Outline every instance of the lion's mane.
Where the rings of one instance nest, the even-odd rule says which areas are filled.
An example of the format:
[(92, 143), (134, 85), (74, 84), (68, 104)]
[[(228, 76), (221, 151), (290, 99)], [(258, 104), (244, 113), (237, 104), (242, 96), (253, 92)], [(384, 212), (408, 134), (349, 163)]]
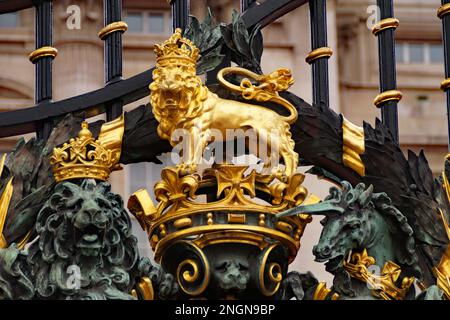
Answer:
[[(54, 192), (39, 212), (36, 224), (36, 228), (39, 238), (30, 246), (28, 259), (35, 281), (36, 296), (43, 298), (59, 299), (63, 298), (84, 299), (128, 299), (133, 298), (123, 292), (130, 292), (135, 280), (130, 276), (138, 261), (137, 239), (131, 234), (131, 221), (123, 206), (122, 199), (118, 195), (111, 193), (109, 183), (98, 183), (94, 180), (86, 179), (78, 185), (71, 182), (62, 182), (56, 186)], [(102, 211), (103, 217), (108, 218), (104, 225), (103, 244), (98, 255), (94, 257), (87, 257), (82, 255), (75, 241), (76, 237), (75, 233), (83, 230), (75, 226), (77, 218), (85, 201), (94, 201)], [(78, 289), (70, 277), (77, 276), (70, 272), (70, 265), (80, 269), (81, 279)]]
[[(169, 71), (166, 66), (160, 66), (153, 71), (153, 81), (150, 86), (151, 94), (150, 100), (155, 118), (158, 120), (159, 123), (157, 131), (161, 138), (171, 141), (171, 137), (172, 133), (176, 127), (191, 121), (200, 115), (203, 111), (204, 102), (207, 98), (209, 90), (203, 84), (201, 78), (196, 75), (195, 68), (181, 65), (177, 67), (172, 66)], [(167, 110), (165, 110), (161, 99), (162, 95), (161, 84), (166, 72), (173, 72), (174, 69), (179, 75), (177, 82), (181, 89), (182, 96), (179, 102), (178, 108), (176, 116), (168, 114)]]

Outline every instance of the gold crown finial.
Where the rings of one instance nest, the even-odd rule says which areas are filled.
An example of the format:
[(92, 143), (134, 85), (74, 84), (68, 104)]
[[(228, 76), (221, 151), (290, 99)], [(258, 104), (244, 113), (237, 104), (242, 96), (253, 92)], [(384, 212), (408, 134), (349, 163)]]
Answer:
[(194, 68), (199, 57), (199, 50), (189, 39), (182, 37), (182, 30), (178, 27), (170, 38), (160, 45), (156, 44), (154, 50), (156, 55), (156, 59), (159, 66), (170, 64), (186, 65)]
[(88, 123), (86, 122), (82, 122), (81, 127), (82, 128), (78, 134), (78, 137), (81, 139), (87, 139), (92, 138), (92, 134), (90, 130), (88, 128)]
[(77, 138), (71, 138), (68, 143), (64, 143), (62, 147), (55, 147), (50, 162), (56, 182), (72, 179), (89, 178), (105, 181), (108, 179), (111, 172), (120, 168), (118, 165), (120, 158), (121, 150), (121, 146), (124, 130), (124, 118), (123, 115), (117, 119), (103, 125), (98, 139), (94, 138), (92, 132), (89, 130), (87, 122), (82, 122)]

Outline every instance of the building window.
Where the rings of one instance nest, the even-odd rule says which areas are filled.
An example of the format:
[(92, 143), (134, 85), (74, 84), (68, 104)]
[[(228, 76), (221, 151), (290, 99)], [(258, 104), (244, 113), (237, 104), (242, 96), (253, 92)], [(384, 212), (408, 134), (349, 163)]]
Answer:
[(430, 46), (429, 44), (430, 62), (433, 63), (443, 63), (444, 61), (444, 55), (443, 46), (441, 45), (435, 44), (431, 44)]
[(146, 163), (137, 163), (135, 164), (129, 164), (129, 186), (130, 194), (138, 190), (143, 188), (147, 188), (147, 168)]
[(170, 11), (142, 11), (138, 12), (130, 11), (125, 13), (124, 21), (128, 24), (129, 29), (127, 30), (132, 33), (155, 34), (170, 34), (171, 30), (172, 30), (171, 25), (172, 24), (171, 13)]
[(126, 172), (125, 193), (126, 197), (128, 197), (135, 192), (140, 189), (147, 189), (151, 193), (156, 182), (161, 180), (161, 170), (163, 166), (158, 164), (150, 163), (143, 163), (128, 164), (126, 167)]
[(425, 61), (425, 45), (421, 44), (409, 44), (409, 62), (412, 63), (424, 63)]
[(17, 12), (11, 12), (13, 13), (8, 13), (0, 15), (0, 28), (14, 28), (19, 26), (19, 17)]
[(161, 33), (159, 34), (165, 33), (165, 18), (163, 13), (150, 13), (148, 16), (149, 32), (152, 33)]
[(126, 16), (125, 20), (128, 25), (128, 31), (131, 32), (142, 32), (143, 30), (143, 17), (141, 13), (130, 13)]
[(405, 63), (405, 55), (404, 50), (405, 46), (402, 44), (397, 43), (396, 46), (396, 59), (397, 63)]
[(396, 45), (396, 56), (398, 64), (440, 64), (444, 62), (444, 58), (443, 47), (441, 44), (437, 44), (405, 42), (397, 42)]

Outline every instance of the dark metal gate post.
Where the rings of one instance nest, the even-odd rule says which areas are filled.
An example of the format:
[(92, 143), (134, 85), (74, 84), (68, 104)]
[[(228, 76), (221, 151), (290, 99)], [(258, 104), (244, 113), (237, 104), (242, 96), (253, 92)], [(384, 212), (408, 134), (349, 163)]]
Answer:
[[(99, 32), (99, 38), (105, 41), (104, 53), (105, 61), (105, 83), (108, 85), (122, 79), (122, 34), (127, 30), (127, 26), (125, 22), (121, 21), (122, 17), (122, 0), (104, 0), (104, 23), (105, 27)], [(107, 121), (110, 121), (120, 116), (123, 111), (123, 102), (120, 100), (116, 100), (107, 106)]]
[(332, 56), (333, 52), (332, 49), (327, 46), (327, 28), (326, 5), (326, 0), (309, 0), (310, 12), (311, 34), (311, 51), (306, 58), (307, 63), (311, 64), (312, 68), (313, 96), (313, 104), (317, 105), (321, 103), (329, 107), (329, 89), (328, 66), (328, 59)]
[[(35, 64), (35, 100), (36, 104), (44, 103), (50, 101), (52, 98), (52, 62), (57, 54), (57, 50), (52, 45), (53, 5), (52, 0), (41, 0), (33, 2), (36, 9), (36, 15), (35, 26), (36, 32), (35, 36), (36, 42), (36, 50), (29, 55), (29, 60)], [(47, 121), (40, 124), (36, 134), (38, 139), (47, 139), (51, 133), (52, 127), (52, 123)]]
[(169, 4), (170, 3), (172, 7), (173, 30), (174, 32), (176, 28), (180, 28), (184, 31), (187, 26), (188, 26), (189, 12), (189, 0), (169, 0)]
[(241, 12), (243, 12), (249, 8), (253, 3), (255, 3), (256, 0), (241, 0)]
[(450, 0), (442, 0), (442, 5), (439, 9), (437, 14), (440, 19), (442, 19), (443, 33), (444, 52), (445, 62), (445, 80), (441, 84), (441, 88), (446, 94), (447, 113), (448, 127), (448, 145), (450, 151)]
[(377, 0), (377, 4), (380, 11), (380, 19), (372, 29), (372, 33), (378, 37), (380, 81), (380, 94), (374, 100), (374, 104), (381, 109), (382, 121), (390, 130), (395, 140), (399, 142), (398, 119), (397, 103), (402, 99), (402, 93), (397, 90), (396, 77), (396, 66), (395, 53), (394, 30), (399, 26), (399, 21), (393, 18), (394, 13), (392, 0)]

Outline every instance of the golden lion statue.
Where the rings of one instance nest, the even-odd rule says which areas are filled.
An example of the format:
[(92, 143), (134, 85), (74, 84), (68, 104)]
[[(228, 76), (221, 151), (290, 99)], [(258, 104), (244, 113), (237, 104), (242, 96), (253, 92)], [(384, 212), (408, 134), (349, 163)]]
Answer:
[[(246, 69), (235, 67), (226, 68), (221, 70), (218, 75), (218, 80), (230, 90), (238, 92), (247, 100), (254, 99), (261, 102), (271, 101), (282, 105), (289, 111), (290, 115), (286, 117), (282, 116), (270, 109), (264, 107), (221, 98), (209, 91), (196, 74), (196, 65), (199, 55), (199, 49), (189, 40), (182, 37), (181, 29), (177, 29), (173, 36), (161, 45), (155, 45), (155, 52), (158, 60), (153, 75), (153, 81), (150, 86), (151, 94), (150, 99), (155, 117), (159, 123), (157, 131), (160, 137), (170, 141), (173, 147), (177, 144), (172, 135), (176, 129), (185, 129), (194, 138), (189, 139), (187, 160), (181, 165), (184, 172), (191, 173), (196, 171), (204, 150), (211, 141), (211, 129), (219, 130), (225, 138), (228, 129), (254, 130), (259, 140), (267, 144), (267, 153), (278, 151), (284, 161), (285, 171), (278, 167), (272, 168), (272, 172), (283, 174), (288, 177), (295, 173), (298, 163), (298, 155), (294, 150), (294, 142), (291, 137), (290, 125), (296, 121), (298, 115), (295, 107), (286, 100), (279, 96), (278, 92), (288, 89), (294, 81), (289, 70), (285, 69), (278, 70), (268, 75), (258, 75)], [(256, 86), (246, 77), (239, 86), (227, 82), (223, 77), (230, 73), (237, 73), (256, 80), (260, 85)], [(249, 145), (249, 150), (263, 160), (265, 170), (272, 167), (270, 157), (259, 153)], [(275, 139), (268, 138), (272, 133), (277, 135)]]

